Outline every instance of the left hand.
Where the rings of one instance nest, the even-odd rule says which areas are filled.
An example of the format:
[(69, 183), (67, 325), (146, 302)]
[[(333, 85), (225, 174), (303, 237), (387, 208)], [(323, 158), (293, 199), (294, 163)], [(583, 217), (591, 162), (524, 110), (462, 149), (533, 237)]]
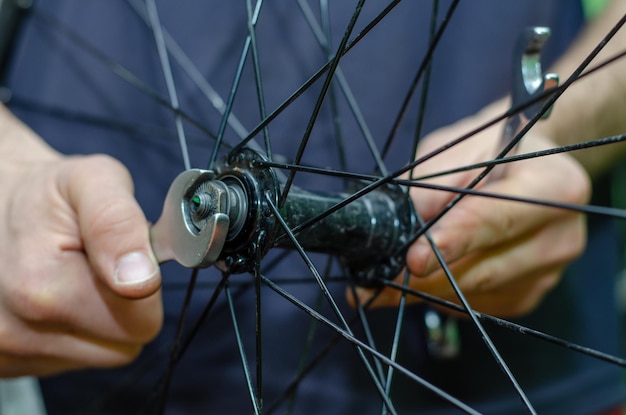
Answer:
[[(476, 196), (466, 196), (431, 228), (430, 233), (472, 308), (492, 315), (515, 316), (530, 312), (559, 280), (564, 267), (581, 253), (585, 245), (586, 234), (584, 216), (571, 211)], [(476, 187), (485, 192), (537, 199), (580, 204), (587, 202), (590, 196), (590, 181), (584, 169), (568, 154), (560, 154), (513, 163), (507, 166), (503, 177), (497, 180), (482, 182)], [(410, 288), (459, 303), (459, 301), (425, 237), (421, 237), (408, 249), (407, 266), (411, 274)], [(497, 153), (500, 129), (492, 128), (422, 164), (415, 169), (415, 177), (431, 172), (466, 165), (485, 160)], [(422, 143), (417, 157), (428, 153), (486, 119), (485, 112), (432, 133)], [(449, 192), (412, 188), (411, 195), (419, 214), (426, 220), (436, 215), (455, 195)], [(521, 142), (517, 153), (522, 153), (555, 147), (549, 139), (538, 135), (527, 134)], [(430, 183), (458, 187), (466, 186), (478, 173), (473, 171), (434, 179)], [(398, 304), (401, 294), (398, 290), (387, 288), (378, 295), (371, 306), (393, 306)], [(362, 304), (372, 296), (371, 290), (357, 289)], [(418, 300), (408, 295), (409, 302)], [(402, 282), (402, 275), (397, 278), (397, 282)]]

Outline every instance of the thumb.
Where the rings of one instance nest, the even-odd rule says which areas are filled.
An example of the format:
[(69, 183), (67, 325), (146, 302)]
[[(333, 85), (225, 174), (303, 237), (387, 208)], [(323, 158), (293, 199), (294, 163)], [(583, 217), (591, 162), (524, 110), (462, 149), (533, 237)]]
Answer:
[(129, 172), (121, 163), (107, 156), (98, 155), (78, 158), (74, 160), (62, 179), (66, 187), (69, 200), (77, 215), (78, 226), (86, 256), (93, 270), (111, 290), (122, 297), (135, 298), (149, 297), (159, 289), (161, 282), (158, 264), (153, 254), (149, 240), (149, 225), (133, 194), (133, 184)]

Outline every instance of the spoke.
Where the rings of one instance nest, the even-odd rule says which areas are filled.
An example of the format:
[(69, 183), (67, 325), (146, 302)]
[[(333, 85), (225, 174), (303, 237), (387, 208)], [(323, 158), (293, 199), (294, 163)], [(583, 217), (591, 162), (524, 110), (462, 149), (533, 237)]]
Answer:
[[(472, 313), (478, 318), (514, 332), (530, 336), (585, 355), (613, 364), (626, 368), (626, 359), (621, 358), (586, 347), (568, 341), (528, 327), (500, 318), (486, 314), (473, 310)], [(381, 281), (384, 285), (398, 290), (451, 310), (467, 314), (467, 310), (455, 303), (418, 291), (414, 290), (391, 281)]]
[[(361, 12), (365, 0), (359, 0), (357, 5), (338, 48), (334, 58), (332, 60), (322, 87), (301, 141), (296, 154), (294, 163), (299, 165), (309, 141), (314, 126), (318, 117), (323, 102), (329, 89), (342, 56), (342, 51), (346, 48), (351, 34)], [(283, 189), (279, 206), (282, 206), (286, 200), (294, 180), (296, 172), (292, 171), (288, 177)]]
[(407, 95), (405, 97), (395, 121), (389, 134), (382, 152), (384, 157), (388, 152), (400, 126), (401, 122), (405, 115), (418, 84), (424, 73), (430, 65), (432, 58), (437, 46), (449, 23), (460, 0), (455, 0), (449, 7), (446, 15), (443, 20), (420, 65), (415, 76), (408, 89)]
[[(477, 330), (488, 349), (517, 392), (518, 395), (527, 409), (532, 414), (537, 414), (528, 398), (508, 366), (500, 354), (498, 350), (485, 330), (480, 321), (475, 315), (465, 296), (458, 285), (441, 252), (434, 241), (431, 237), (430, 232), (423, 233), (427, 239), (430, 246), (447, 278), (449, 283), (463, 307), (467, 312), (474, 326)], [(417, 214), (418, 224), (422, 227), (424, 223), (420, 216)]]
[[(332, 37), (330, 21), (330, 13), (327, 0), (320, 0), (319, 3), (321, 19), (321, 27), (315, 24), (315, 18), (308, 4), (302, 0), (298, 0), (298, 4), (302, 13), (309, 24), (309, 26), (318, 40), (327, 61), (332, 60), (332, 52), (331, 45)], [(344, 138), (338, 101), (336, 83), (333, 83), (329, 92), (329, 99), (331, 110), (338, 159), (340, 168), (347, 171), (347, 166), (346, 143)], [(337, 68), (337, 73), (341, 73), (341, 68)]]
[[(463, 196), (469, 195), (515, 202), (525, 203), (533, 205), (549, 207), (573, 211), (580, 213), (593, 214), (622, 219), (626, 219), (626, 210), (622, 209), (601, 206), (572, 204), (561, 202), (555, 202), (542, 199), (536, 199), (484, 192), (466, 188), (458, 188), (445, 186), (433, 185), (422, 183), (415, 183), (408, 181), (399, 180), (395, 182), (403, 185), (450, 192)], [(418, 239), (414, 237), (407, 244), (414, 242)], [(420, 228), (420, 235), (424, 233)], [(429, 221), (423, 226), (428, 226)]]
[[(231, 155), (241, 151), (242, 148), (268, 124), (287, 108), (300, 96), (314, 84), (322, 75), (328, 71), (333, 61), (330, 61), (325, 64), (301, 86), (293, 93), (276, 109), (264, 120), (252, 130), (246, 138), (231, 150)], [(399, 4), (401, 0), (394, 0), (365, 27), (341, 52), (342, 57), (356, 45), (389, 13)]]
[(189, 170), (191, 166), (189, 158), (189, 153), (180, 111), (180, 105), (178, 99), (178, 95), (166, 47), (161, 24), (159, 18), (155, 0), (147, 0), (146, 5), (151, 23), (151, 25), (159, 56), (162, 72), (164, 76), (170, 101), (170, 105), (174, 111), (176, 129), (185, 169)]
[(386, 364), (392, 366), (399, 372), (431, 391), (435, 394), (453, 405), (469, 414), (479, 415), (479, 413), (467, 405), (451, 395), (420, 377), (378, 351), (370, 347), (362, 341), (355, 337), (349, 332), (343, 329), (303, 303), (293, 296), (275, 284), (269, 279), (261, 274), (262, 281), (269, 287), (277, 293), (303, 311), (312, 318), (316, 319), (335, 332), (343, 338), (360, 349), (364, 350), (379, 359)]
[(213, 309), (213, 307), (226, 284), (230, 275), (226, 273), (223, 273), (220, 282), (215, 288), (209, 300), (189, 333), (182, 344), (183, 344), (177, 356), (177, 360), (181, 359), (197, 334), (200, 328)]
[(183, 118), (200, 131), (209, 137), (214, 138), (217, 136), (207, 128), (187, 114), (172, 107), (169, 101), (163, 97), (157, 92), (142, 81), (134, 74), (129, 70), (117, 62), (110, 58), (100, 50), (80, 36), (69, 27), (51, 15), (43, 11), (39, 7), (32, 10), (36, 17), (70, 41), (74, 45), (81, 49), (88, 55), (99, 61), (101, 64), (125, 82), (152, 99), (156, 103), (176, 114), (180, 114)]
[(261, 413), (251, 377), (248, 362), (245, 351), (245, 348), (241, 336), (235, 310), (232, 297), (228, 283), (226, 283), (224, 289), (229, 309), (239, 354), (242, 365), (247, 388), (251, 399), (255, 414), (258, 415)]
[[(251, 50), (252, 52), (254, 76), (259, 110), (261, 119), (265, 119), (266, 117), (265, 95), (263, 89), (263, 82), (262, 82), (260, 65), (256, 40), (255, 26), (254, 25), (256, 20), (254, 16), (251, 4), (251, 0), (246, 0), (248, 35), (250, 39)], [(263, 133), (266, 153), (268, 158), (272, 160), (272, 155), (271, 144), (268, 126), (264, 126)], [(258, 0), (256, 9), (260, 9), (262, 0)]]
[[(278, 209), (274, 204), (270, 197), (266, 197), (266, 200), (273, 212), (280, 225), (290, 238), (296, 249), (314, 277), (320, 289), (334, 313), (340, 322), (345, 331), (352, 336), (350, 328), (331, 294), (316, 268), (304, 250), (290, 230), (283, 218), (281, 217)], [(383, 388), (362, 350), (356, 346), (356, 351), (363, 363), (380, 395), (388, 409), (392, 413), (396, 413), (392, 403), (384, 392)]]
[[(388, 173), (383, 160), (362, 112), (343, 72), (339, 65), (335, 72), (335, 80), (339, 86), (351, 112), (376, 164), (377, 169), (384, 175)], [(330, 37), (328, 33), (329, 29), (324, 30), (318, 23), (313, 12), (307, 2), (303, 0), (298, 0), (298, 4), (308, 24), (329, 61), (332, 59), (330, 47)], [(329, 98), (334, 112), (333, 116), (338, 142), (338, 146), (343, 141), (339, 126), (339, 116), (336, 112), (336, 106), (334, 88), (331, 87), (329, 91)], [(327, 2), (324, 0), (320, 2), (321, 14), (327, 27), (327, 20), (329, 20)], [(340, 146), (340, 154), (345, 154), (344, 148)]]
[[(407, 293), (403, 292), (400, 298), (400, 302), (398, 306), (398, 313), (396, 319), (396, 326), (395, 326), (391, 352), (389, 356), (391, 360), (396, 361), (402, 328), (403, 328), (407, 297)], [(392, 366), (388, 367), (386, 380), (385, 384), (386, 392), (388, 396), (391, 392), (394, 370)], [(410, 273), (407, 268), (404, 273), (403, 286), (408, 287), (411, 274)], [(383, 406), (382, 414), (385, 415), (386, 411)]]
[[(428, 98), (428, 94), (430, 83), (430, 79), (432, 67), (432, 60), (431, 58), (426, 67), (422, 87), (422, 92), (419, 104), (417, 121), (413, 141), (413, 146), (410, 152), (410, 161), (412, 161), (417, 153), (418, 146), (422, 136), (423, 124), (425, 116)], [(430, 27), (430, 44), (434, 44), (436, 34), (437, 18), (439, 7), (439, 0), (434, 0), (432, 8)], [(411, 179), (414, 172), (411, 170)]]
[[(367, 342), (374, 349), (378, 350), (375, 344), (374, 337), (366, 315), (366, 311), (367, 307), (370, 303), (369, 300), (364, 307), (361, 303), (356, 292), (356, 284), (350, 281), (349, 285), (356, 305), (357, 316), (358, 320), (354, 320), (360, 322), (363, 331)], [(374, 359), (374, 364), (381, 382), (385, 380), (383, 369), (381, 363), (378, 359)], [(386, 389), (387, 396), (389, 394)], [(383, 405), (383, 410), (386, 409)]]
[[(257, 258), (254, 272), (255, 300), (255, 328), (256, 350), (256, 377), (257, 383), (256, 387), (258, 400), (257, 404), (259, 408), (263, 408), (263, 357), (262, 326), (262, 298), (261, 283), (259, 276), (261, 273), (262, 252), (259, 248), (257, 251)], [(261, 242), (265, 235), (261, 232), (258, 237), (257, 246), (260, 246)]]
[[(315, 320), (311, 320), (309, 326), (304, 344), (303, 345), (296, 371), (296, 379), (299, 379), (304, 374), (307, 367), (306, 363), (311, 353), (311, 350), (317, 329), (319, 323)], [(298, 390), (297, 387), (300, 384), (297, 384), (293, 389), (289, 388), (290, 393), (290, 397), (287, 403), (287, 408), (285, 412), (287, 414), (291, 414), (292, 412)], [(327, 283), (332, 265), (333, 261), (331, 255), (327, 259), (326, 266), (324, 272), (324, 281)], [(321, 310), (323, 299), (323, 293), (319, 291), (315, 302), (314, 309)]]
[(295, 395), (300, 384), (305, 378), (305, 376), (313, 370), (333, 349), (342, 338), (342, 337), (338, 335), (329, 342), (315, 358), (311, 360), (293, 380), (289, 384), (282, 393), (267, 409), (266, 414), (268, 415), (276, 412), (285, 399), (289, 399), (285, 413), (289, 414), (291, 410), (291, 405), (292, 403), (290, 398)]
[[(165, 28), (162, 28), (164, 38), (167, 50), (178, 64), (189, 77), (197, 88), (220, 114), (223, 115), (225, 110), (225, 103), (221, 97), (191, 60)], [(126, 0), (132, 8), (141, 18), (148, 27), (150, 27), (150, 21), (147, 15), (143, 2), (140, 0)], [(228, 119), (228, 123), (233, 130), (240, 138), (244, 138), (248, 134), (246, 129), (235, 115), (231, 113)]]
[[(567, 210), (582, 213), (599, 215), (621, 219), (626, 219), (626, 213), (624, 209), (584, 204), (575, 204), (523, 197), (511, 195), (492, 193), (478, 190), (419, 182), (418, 180), (433, 177), (429, 176), (412, 180), (394, 179), (388, 181), (390, 183), (402, 186), (429, 189), (465, 195), (469, 195), (507, 201), (524, 203)], [(480, 167), (500, 164), (570, 151), (619, 142), (626, 141), (626, 135), (621, 135), (578, 144), (539, 151), (531, 153), (521, 154), (474, 165)], [(380, 180), (379, 176), (360, 174), (347, 173), (320, 168), (264, 162), (267, 166), (297, 170), (303, 172), (347, 178), (369, 182), (376, 182)], [(307, 228), (303, 224), (291, 230), (295, 233)], [(409, 245), (415, 241), (421, 234), (413, 238), (406, 244)], [(476, 167), (461, 168), (459, 171), (471, 170)], [(451, 170), (447, 173), (459, 172), (456, 170)]]
[(523, 153), (492, 160), (482, 162), (464, 166), (458, 168), (445, 170), (435, 173), (413, 178), (411, 179), (417, 181), (424, 180), (472, 170), (480, 168), (521, 161), (555, 154), (566, 153), (589, 148), (617, 143), (626, 141), (626, 134), (614, 136), (601, 138), (583, 142), (527, 153)]
[[(425, 183), (409, 180), (395, 179), (388, 182), (403, 186), (421, 188), (449, 192), (457, 194), (468, 195), (507, 201), (524, 203), (573, 211), (580, 213), (600, 215), (620, 219), (626, 219), (626, 211), (623, 209), (594, 205), (582, 204), (574, 204), (562, 202), (549, 201), (544, 199), (538, 199), (486, 192), (472, 189)], [(378, 176), (364, 175), (345, 175), (341, 172), (337, 171), (326, 171), (325, 173), (330, 175), (342, 177), (343, 176), (364, 181), (376, 182), (379, 178)], [(305, 172), (311, 172), (311, 168), (307, 168), (302, 166), (294, 166), (297, 170)], [(294, 234), (306, 228), (299, 226), (291, 230)], [(620, 141), (626, 141), (626, 136), (618, 136)], [(413, 243), (418, 237), (414, 237), (407, 244)], [(511, 158), (523, 157), (527, 155), (511, 156)], [(533, 154), (529, 154), (527, 158), (531, 158)], [(314, 167), (312, 171), (318, 171)]]
[(158, 385), (155, 389), (159, 404), (158, 405), (158, 414), (164, 414), (170, 385), (176, 365), (179, 360), (179, 349), (184, 327), (184, 325), (191, 301), (191, 300), (198, 275), (198, 269), (194, 269), (191, 276), (183, 303), (181, 312), (178, 321), (174, 340), (171, 345), (168, 366), (163, 376), (158, 383)]
[[(214, 165), (217, 160), (218, 155), (221, 148), (227, 124), (228, 119), (230, 116), (236, 95), (238, 90), (249, 51), (251, 43), (251, 36), (248, 34), (245, 41), (231, 87), (227, 102), (214, 146), (209, 163), (209, 170)], [(254, 27), (257, 23), (260, 12), (262, 1), (260, 0), (256, 2), (256, 8), (253, 14), (251, 24)]]
[[(56, 106), (38, 102), (18, 96), (12, 95), (9, 101), (4, 103), (10, 103), (12, 107), (17, 108), (70, 122), (80, 123), (100, 128), (114, 130), (129, 134), (137, 135), (136, 139), (147, 141), (154, 143), (153, 138), (169, 141), (177, 136), (175, 131), (155, 124), (145, 124), (137, 121), (129, 122), (120, 121), (116, 119), (104, 117), (99, 115), (76, 111)], [(188, 140), (193, 143), (199, 145), (206, 145), (205, 137), (192, 136), (188, 136)]]
[[(327, 344), (303, 369), (290, 383), (283, 392), (268, 409), (267, 414), (273, 413), (286, 398), (292, 395), (306, 375), (316, 367), (328, 354), (343, 337), (337, 333)], [(365, 304), (359, 306), (365, 311), (378, 296), (382, 290), (382, 287), (379, 287)], [(353, 327), (355, 323), (363, 320), (359, 315), (353, 317), (349, 323), (350, 327)], [(374, 359), (375, 363), (380, 367), (380, 360)], [(382, 369), (378, 369), (381, 377), (382, 380)], [(358, 304), (358, 298), (355, 294), (355, 300)], [(276, 285), (277, 281), (273, 278), (272, 280)], [(376, 349), (375, 347), (371, 346), (372, 348)]]

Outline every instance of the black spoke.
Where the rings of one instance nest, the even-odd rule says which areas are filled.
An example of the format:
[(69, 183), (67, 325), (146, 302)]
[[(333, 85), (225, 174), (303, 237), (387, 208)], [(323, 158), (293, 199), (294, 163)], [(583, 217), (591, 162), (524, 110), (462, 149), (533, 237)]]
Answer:
[(117, 62), (110, 58), (100, 50), (76, 33), (70, 28), (52, 16), (39, 9), (35, 9), (33, 12), (41, 21), (53, 28), (56, 32), (64, 36), (71, 42), (82, 50), (87, 54), (98, 60), (101, 64), (123, 80), (150, 98), (155, 102), (169, 110), (175, 114), (180, 114), (180, 116), (203, 133), (212, 138), (216, 138), (216, 134), (212, 132), (207, 128), (187, 114), (173, 107), (169, 101), (142, 81), (134, 74), (129, 70)]
[(383, 354), (376, 350), (370, 347), (365, 343), (332, 322), (291, 295), (275, 284), (269, 279), (261, 274), (262, 281), (269, 287), (284, 298), (303, 311), (312, 318), (316, 319), (354, 345), (359, 348), (366, 351), (386, 364), (393, 366), (395, 370), (428, 389), (446, 401), (469, 414), (479, 415), (478, 412), (456, 398), (439, 388), (423, 379), (403, 366), (393, 361)]
[[(346, 331), (352, 335), (349, 325), (345, 319), (328, 288), (314, 265), (304, 250), (290, 230), (288, 225), (280, 215), (278, 209), (270, 199), (266, 198), (267, 201), (278, 221), (280, 225), (289, 237), (294, 245), (296, 250), (306, 264), (317, 283), (319, 288), (323, 294), (334, 313)], [(382, 399), (388, 410), (392, 413), (396, 413), (392, 403), (389, 398), (384, 392), (382, 385), (376, 375), (363, 352), (359, 347), (356, 347), (356, 351), (368, 372)]]
[[(407, 296), (405, 292), (403, 292), (400, 298), (394, 331), (391, 351), (389, 356), (391, 360), (396, 361), (400, 339), (403, 327), (406, 307), (407, 303)], [(385, 389), (387, 394), (390, 395), (394, 372), (394, 368), (390, 365), (388, 368), (385, 384)], [(403, 282), (403, 286), (408, 286), (411, 276), (409, 271), (405, 269)], [(383, 406), (382, 414), (386, 415), (386, 410)]]
[[(247, 144), (251, 140), (268, 124), (287, 108), (299, 97), (324, 75), (329, 69), (334, 59), (324, 65), (302, 85), (296, 90), (281, 104), (252, 130), (247, 137), (231, 150), (231, 154), (240, 152)], [(380, 13), (350, 42), (349, 42), (341, 52), (341, 57), (348, 52), (356, 45), (388, 14), (399, 4), (401, 0), (394, 0)]]
[[(259, 277), (261, 270), (262, 255), (260, 249), (257, 252), (257, 259), (254, 271), (255, 305), (255, 329), (256, 351), (256, 377), (257, 405), (261, 410), (263, 407), (263, 332), (262, 309), (262, 286)], [(262, 236), (262, 235), (259, 236), (259, 240)]]
[[(425, 117), (427, 105), (429, 88), (430, 84), (430, 79), (432, 67), (432, 59), (430, 59), (425, 69), (425, 72), (423, 77), (422, 92), (420, 98), (416, 125), (413, 140), (413, 146), (410, 151), (410, 161), (412, 161), (417, 153), (418, 146), (422, 136), (423, 125)], [(437, 18), (439, 10), (439, 0), (434, 0), (432, 8), (430, 27), (430, 43), (434, 44), (437, 34)], [(411, 170), (411, 179), (413, 174)]]
[[(614, 356), (588, 347), (582, 346), (537, 330), (497, 317), (486, 314), (473, 310), (472, 312), (478, 319), (489, 322), (495, 325), (517, 333), (534, 337), (541, 340), (549, 342), (557, 346), (561, 347), (613, 364), (626, 368), (626, 359)], [(467, 310), (457, 304), (404, 286), (391, 281), (383, 281), (383, 285), (393, 288), (429, 302), (456, 312), (467, 314)]]
[(169, 103), (174, 112), (176, 130), (179, 141), (184, 166), (186, 170), (191, 168), (189, 157), (189, 153), (178, 99), (178, 95), (171, 67), (165, 42), (161, 24), (159, 18), (155, 0), (147, 0), (146, 5), (151, 23), (153, 33), (157, 47), (161, 67), (165, 80), (169, 97)]
[(183, 303), (176, 330), (175, 337), (171, 345), (169, 359), (167, 369), (157, 385), (155, 389), (155, 395), (158, 400), (158, 414), (164, 414), (165, 412), (169, 389), (176, 365), (179, 360), (180, 353), (180, 344), (182, 337), (185, 323), (198, 275), (198, 269), (194, 269), (191, 275), (186, 294)]
[(201, 327), (211, 312), (219, 296), (222, 292), (227, 282), (228, 282), (229, 274), (223, 273), (219, 283), (215, 288), (209, 300), (195, 323), (182, 344), (176, 358), (181, 359), (188, 348), (199, 331)]
[[(262, 79), (255, 31), (255, 13), (253, 11), (251, 4), (251, 0), (246, 0), (248, 31), (248, 35), (250, 39), (250, 45), (252, 53), (253, 67), (254, 71), (255, 85), (257, 92), (257, 96), (259, 111), (261, 119), (265, 119), (266, 115), (265, 96)], [(268, 126), (265, 126), (263, 130), (263, 134), (265, 146), (265, 152), (269, 159), (272, 159), (271, 141)], [(262, 0), (258, 0), (256, 9), (259, 10), (262, 5)]]
[[(301, 379), (306, 371), (307, 365), (307, 361), (309, 358), (319, 323), (311, 319), (305, 340), (303, 343), (295, 375), (296, 379)], [(290, 392), (289, 398), (287, 403), (286, 414), (292, 414), (296, 399), (298, 390), (297, 385), (292, 388), (287, 388)], [(332, 257), (327, 258), (323, 279), (327, 284), (333, 261)], [(321, 309), (324, 298), (321, 291), (317, 294), (313, 309), (319, 310)]]
[[(353, 321), (358, 321), (360, 324), (367, 344), (374, 349), (378, 350), (366, 313), (367, 307), (370, 303), (369, 300), (365, 305), (361, 304), (356, 291), (356, 284), (350, 281), (349, 285), (356, 305), (356, 317)], [(385, 381), (384, 371), (381, 363), (378, 359), (374, 359), (373, 362), (381, 382)], [(383, 405), (383, 410), (387, 410), (386, 409)]]
[[(197, 88), (222, 116), (225, 111), (225, 105), (222, 98), (194, 64), (176, 41), (172, 37), (166, 29), (162, 28), (163, 35), (165, 42), (166, 48), (169, 53), (183, 70), (189, 77)], [(146, 25), (151, 26), (148, 16), (143, 3), (139, 0), (126, 0), (133, 9), (142, 19)], [(247, 131), (237, 117), (231, 113), (228, 119), (228, 123), (235, 133), (241, 138), (247, 136)]]
[(414, 93), (419, 83), (430, 64), (434, 53), (441, 38), (445, 32), (457, 6), (458, 6), (459, 0), (454, 0), (451, 4), (436, 34), (431, 42), (429, 47), (418, 69), (416, 74), (407, 90), (408, 91), (401, 105), (400, 109), (385, 143), (382, 153), (384, 158), (385, 157), (390, 148), (408, 108)]
[(228, 283), (226, 283), (224, 290), (228, 305), (238, 350), (247, 388), (255, 414), (258, 415), (262, 412), (259, 406), (259, 401), (255, 392), (251, 376), (247, 357), (245, 351), (245, 347), (242, 340), (233, 300)]
[[(422, 234), (424, 234), (445, 275), (456, 296), (459, 300), (469, 316), (473, 324), (479, 333), (483, 341), (492, 355), (515, 389), (518, 395), (528, 410), (532, 414), (537, 414), (526, 394), (521, 387), (495, 345), (480, 322), (480, 320), (475, 316), (471, 307), (448, 266), (439, 248), (431, 237), (429, 231)], [(418, 214), (418, 219), (420, 227), (424, 227), (424, 223)]]
[[(340, 66), (336, 67), (334, 81), (338, 84), (343, 95), (371, 154), (374, 159), (377, 169), (384, 175), (388, 173), (383, 160), (374, 140), (374, 138), (349, 84)], [(328, 20), (330, 19), (329, 12), (326, 1), (320, 1), (321, 14), (323, 27), (320, 27), (309, 5), (303, 0), (298, 0), (298, 4), (308, 24), (328, 59), (330, 61), (333, 57), (330, 47), (329, 25)], [(339, 119), (339, 115), (336, 111), (336, 98), (333, 86), (329, 90), (329, 97), (333, 110), (333, 117), (340, 155), (346, 152), (341, 144), (343, 140), (342, 137)]]
[[(246, 61), (250, 50), (251, 42), (251, 37), (249, 33), (244, 43), (238, 64), (230, 90), (229, 94), (217, 135), (214, 146), (208, 165), (210, 170), (217, 160), (219, 152), (222, 147), (223, 139), (234, 102), (242, 77)], [(251, 24), (253, 28), (256, 24), (260, 13), (262, 1), (257, 1), (257, 5), (252, 16), (250, 25)]]
[[(331, 62), (319, 95), (314, 107), (303, 136), (300, 142), (294, 161), (295, 164), (300, 164), (306, 148), (310, 139), (313, 128), (316, 122), (324, 100), (329, 89), (342, 56), (341, 52), (345, 49), (364, 4), (366, 0), (359, 0), (354, 12), (348, 25), (335, 55)], [(295, 177), (295, 172), (291, 171), (283, 187), (282, 196), (279, 206), (283, 205), (288, 195)]]

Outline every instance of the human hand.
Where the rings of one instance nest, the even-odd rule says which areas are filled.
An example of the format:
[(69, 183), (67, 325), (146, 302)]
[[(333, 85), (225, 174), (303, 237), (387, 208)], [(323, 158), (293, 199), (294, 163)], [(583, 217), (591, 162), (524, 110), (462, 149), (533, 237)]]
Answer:
[(157, 334), (162, 324), (162, 311), (159, 268), (150, 248), (148, 223), (133, 196), (133, 186), (129, 173), (120, 163), (106, 156), (63, 157), (45, 146), (34, 134), (2, 109), (0, 113), (2, 120), (0, 151), (6, 156), (0, 164), (0, 364), (0, 377), (31, 375), (45, 375), (86, 367), (111, 367), (128, 363), (136, 357), (143, 346)]
[[(430, 233), (472, 308), (487, 313), (500, 316), (514, 316), (529, 313), (558, 281), (565, 266), (580, 254), (585, 244), (585, 224), (582, 215), (565, 210), (467, 195), (431, 228)], [(583, 168), (566, 153), (513, 163), (507, 166), (503, 177), (478, 184), (481, 191), (527, 198), (572, 203), (586, 203), (590, 196), (590, 182)], [(459, 302), (426, 238), (422, 237), (407, 250), (407, 267), (411, 274), (410, 288), (453, 301)], [(496, 154), (501, 128), (492, 128), (418, 166), (413, 177), (487, 160)], [(478, 115), (432, 133), (422, 143), (417, 156), (424, 155), (486, 121), (495, 113), (489, 108)], [(455, 195), (449, 192), (413, 188), (410, 194), (419, 213), (425, 221), (435, 216)], [(479, 172), (473, 171), (432, 179), (427, 182), (448, 186), (461, 187), (468, 185)], [(554, 147), (549, 139), (530, 133), (521, 142), (518, 152), (523, 153)], [(401, 294), (398, 290), (387, 288), (378, 295), (371, 306), (386, 306), (397, 305)], [(362, 303), (372, 296), (371, 290), (359, 289), (358, 294)], [(409, 295), (408, 300), (418, 301)]]

